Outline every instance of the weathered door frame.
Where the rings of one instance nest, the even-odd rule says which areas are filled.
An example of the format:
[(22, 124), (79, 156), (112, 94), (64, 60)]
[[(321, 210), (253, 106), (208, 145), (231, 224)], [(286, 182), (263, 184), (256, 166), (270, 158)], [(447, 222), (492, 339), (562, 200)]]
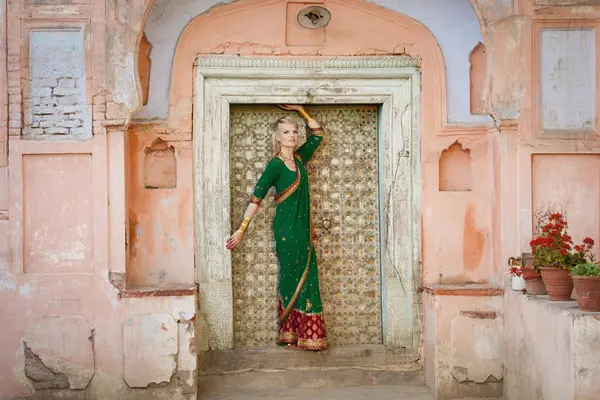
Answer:
[(380, 193), (382, 257), (381, 263), (383, 343), (389, 347), (413, 347), (419, 345), (421, 317), (420, 296), (417, 289), (420, 284), (420, 207), (421, 185), (420, 140), (420, 77), (417, 60), (409, 57), (309, 57), (199, 56), (195, 63), (194, 134), (194, 178), (197, 280), (199, 285), (198, 336), (198, 350), (230, 349), (234, 346), (231, 255), (224, 245), (230, 231), (229, 148), (229, 104), (306, 103), (337, 104), (376, 104), (380, 106), (379, 125)]

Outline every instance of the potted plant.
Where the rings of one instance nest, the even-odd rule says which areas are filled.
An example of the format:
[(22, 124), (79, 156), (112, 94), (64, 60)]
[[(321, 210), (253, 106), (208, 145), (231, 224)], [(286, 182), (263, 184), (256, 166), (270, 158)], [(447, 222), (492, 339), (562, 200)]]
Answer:
[(547, 294), (546, 288), (541, 276), (540, 272), (534, 267), (533, 262), (534, 258), (532, 253), (522, 253), (522, 265), (520, 269), (521, 274), (525, 282), (526, 293), (532, 295), (543, 295)]
[(571, 274), (574, 284), (577, 301), (580, 310), (585, 311), (600, 312), (600, 268), (595, 262), (588, 262), (586, 263), (579, 264), (572, 269)]
[(541, 221), (541, 229), (538, 236), (531, 241), (530, 245), (534, 258), (534, 267), (539, 268), (550, 299), (554, 301), (564, 301), (570, 299), (573, 288), (573, 281), (570, 275), (571, 269), (578, 264), (585, 263), (590, 255), (590, 251), (594, 243), (592, 239), (586, 237), (581, 245), (573, 246), (573, 240), (568, 234), (568, 224), (562, 213), (551, 213), (548, 217)]

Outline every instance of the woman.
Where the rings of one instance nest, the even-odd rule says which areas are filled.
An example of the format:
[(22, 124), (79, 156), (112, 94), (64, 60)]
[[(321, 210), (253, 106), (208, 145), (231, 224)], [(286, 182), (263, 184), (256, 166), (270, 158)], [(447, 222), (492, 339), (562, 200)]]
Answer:
[(240, 243), (250, 222), (271, 186), (275, 186), (276, 211), (273, 223), (276, 251), (279, 261), (279, 308), (278, 312), (279, 328), (278, 344), (305, 350), (321, 350), (327, 348), (326, 332), (319, 289), (317, 263), (313, 240), (313, 234), (310, 218), (310, 206), (308, 176), (305, 167), (322, 140), (323, 128), (299, 105), (280, 106), (286, 110), (295, 110), (305, 119), (308, 129), (307, 141), (298, 148), (298, 126), (294, 119), (287, 117), (280, 118), (275, 124), (272, 139), (272, 157), (259, 179), (244, 215), (243, 222), (228, 240), (226, 245), (227, 249), (232, 249)]

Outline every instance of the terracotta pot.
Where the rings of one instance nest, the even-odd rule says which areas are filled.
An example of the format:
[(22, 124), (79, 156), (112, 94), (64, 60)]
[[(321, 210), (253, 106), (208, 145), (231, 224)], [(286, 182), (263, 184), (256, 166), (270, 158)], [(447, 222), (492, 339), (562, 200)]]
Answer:
[(532, 253), (522, 253), (521, 257), (522, 261), (522, 265), (528, 268), (533, 268), (533, 265), (534, 257)]
[(579, 307), (582, 311), (600, 312), (600, 276), (573, 276), (572, 279), (574, 284), (576, 296)]
[(551, 267), (541, 267), (540, 269), (543, 281), (546, 286), (550, 300), (555, 301), (566, 301), (570, 300), (574, 285), (568, 269)]
[(543, 281), (540, 274), (536, 272), (533, 268), (524, 268), (522, 272), (522, 276), (525, 281), (525, 286), (527, 294), (534, 295), (543, 295), (547, 294), (547, 290)]
[(522, 275), (523, 279), (527, 281), (535, 278), (540, 278), (541, 276), (540, 274), (533, 269), (531, 268), (523, 268)]
[(534, 295), (543, 295), (547, 294), (546, 287), (540, 275), (527, 279), (525, 279), (525, 286), (527, 294)]

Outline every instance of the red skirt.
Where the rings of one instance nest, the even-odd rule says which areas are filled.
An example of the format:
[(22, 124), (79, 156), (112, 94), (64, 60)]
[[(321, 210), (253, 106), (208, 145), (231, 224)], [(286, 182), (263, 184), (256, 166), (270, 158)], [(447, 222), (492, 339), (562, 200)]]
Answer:
[[(279, 330), (278, 345), (284, 345), (295, 346), (299, 349), (304, 350), (311, 350), (316, 351), (328, 348), (325, 322), (322, 314), (309, 314), (293, 309), (285, 321), (280, 326)], [(281, 316), (283, 312), (281, 301), (278, 308), (278, 316)]]

